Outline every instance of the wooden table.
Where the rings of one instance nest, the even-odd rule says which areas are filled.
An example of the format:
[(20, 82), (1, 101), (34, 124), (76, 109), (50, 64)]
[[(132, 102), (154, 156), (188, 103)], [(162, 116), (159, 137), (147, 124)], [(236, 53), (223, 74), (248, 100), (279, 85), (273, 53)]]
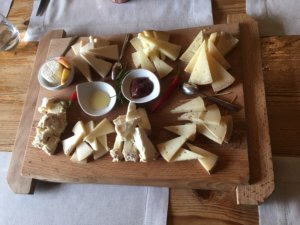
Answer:
[[(267, 98), (267, 102), (272, 148), (273, 154), (285, 156), (300, 156), (300, 143), (297, 139), (300, 134), (300, 78), (299, 74), (300, 52), (300, 36), (286, 36), (282, 37), (269, 37), (261, 38), (261, 44), (264, 74)], [(171, 189), (169, 209), (168, 224), (258, 224), (258, 211), (257, 206), (236, 206), (235, 192), (198, 191), (181, 189)], [(5, 151), (12, 151), (18, 126), (30, 78), (38, 43), (34, 42), (26, 43), (22, 41), (15, 51), (0, 53), (0, 150)], [(245, 13), (245, 6), (246, 4), (244, 0), (212, 0), (213, 4), (213, 13), (215, 23), (226, 23), (226, 18), (227, 14)], [(32, 10), (33, 0), (24, 1), (20, 0), (15, 0), (9, 15), (9, 19), (20, 29), (22, 37), (26, 30), (29, 18)]]

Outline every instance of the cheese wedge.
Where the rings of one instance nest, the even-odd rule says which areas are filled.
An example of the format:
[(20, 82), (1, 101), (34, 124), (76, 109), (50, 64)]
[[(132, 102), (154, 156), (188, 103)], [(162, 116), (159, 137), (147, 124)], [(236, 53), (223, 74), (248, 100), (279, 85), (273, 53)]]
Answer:
[(72, 130), (73, 133), (80, 136), (86, 135), (87, 132), (86, 131), (85, 126), (82, 121), (78, 121), (74, 126)]
[(88, 52), (95, 54), (98, 58), (99, 57), (106, 59), (118, 60), (119, 56), (119, 52), (118, 45), (109, 45), (107, 46), (100, 47), (98, 48), (90, 49)]
[(138, 68), (141, 66), (141, 61), (139, 57), (139, 52), (135, 52), (131, 54), (132, 58), (132, 62), (133, 61), (135, 67)]
[(172, 60), (175, 61), (180, 53), (181, 47), (181, 46), (167, 42), (168, 41), (162, 41), (154, 38), (148, 37), (140, 33), (139, 32), (138, 37), (139, 39), (145, 42), (150, 45), (155, 45), (159, 50), (162, 53)]
[(186, 143), (189, 148), (195, 153), (198, 154), (203, 157), (199, 157), (198, 160), (199, 162), (208, 173), (211, 174), (216, 165), (218, 160), (218, 156), (214, 154), (196, 146), (188, 143)]
[(179, 137), (172, 139), (163, 143), (157, 145), (157, 148), (163, 158), (168, 162), (170, 162), (172, 158), (182, 146), (185, 142), (186, 142), (187, 138), (186, 136), (179, 136)]
[(227, 128), (226, 134), (224, 140), (225, 143), (229, 143), (229, 141), (231, 138), (233, 130), (233, 120), (231, 115), (227, 115), (225, 116), (224, 117), (223, 115), (222, 120), (225, 124), (226, 122)]
[(105, 118), (84, 138), (84, 141), (90, 142), (94, 140), (95, 138), (115, 132), (114, 127), (111, 123), (110, 121)]
[(108, 151), (106, 149), (102, 148), (98, 150), (93, 152), (93, 159), (96, 160), (102, 157), (108, 153)]
[(73, 64), (81, 73), (89, 82), (92, 82), (92, 77), (91, 72), (89, 66), (80, 55), (73, 57), (72, 60)]
[(214, 32), (212, 33), (211, 33), (208, 40), (215, 44), (217, 44), (218, 40), (219, 40), (220, 34), (219, 32)]
[(189, 63), (195, 53), (202, 43), (204, 39), (204, 35), (202, 30), (201, 30), (194, 39), (190, 45), (185, 52), (181, 55), (180, 60), (185, 62), (188, 63)]
[(207, 48), (210, 55), (216, 59), (214, 60), (217, 60), (225, 69), (229, 69), (231, 67), (227, 60), (224, 57), (220, 52), (215, 46), (212, 41), (208, 40), (208, 43)]
[(127, 108), (126, 118), (124, 118), (128, 121), (133, 119), (137, 117), (138, 116), (137, 113), (136, 104), (134, 102), (130, 101)]
[(124, 142), (122, 136), (121, 136), (117, 134), (114, 144), (113, 148), (110, 150), (110, 154), (113, 160), (111, 161), (116, 162), (117, 162), (121, 161), (124, 157), (122, 153), (123, 146)]
[(200, 49), (201, 49), (199, 46), (198, 51), (197, 49), (195, 53), (185, 68), (184, 71), (191, 74), (192, 73), (198, 58), (200, 53)]
[(135, 37), (131, 39), (130, 42), (132, 46), (133, 46), (136, 51), (138, 51), (143, 50), (143, 46), (141, 40), (137, 37)]
[(238, 44), (239, 40), (231, 35), (230, 33), (224, 32), (222, 31), (220, 34), (220, 35), (216, 44), (216, 46), (221, 53), (221, 54), (225, 55), (230, 51)]
[(149, 118), (145, 109), (146, 108), (138, 108), (137, 110), (137, 114), (140, 118), (140, 121), (138, 123), (138, 127), (143, 128), (148, 135), (151, 131), (151, 124), (149, 120)]
[(219, 125), (221, 120), (221, 114), (219, 109), (217, 105), (215, 104), (213, 104), (206, 107), (206, 111), (201, 114), (200, 117), (200, 118), (204, 123), (209, 124), (215, 125)]
[(227, 127), (226, 123), (221, 121), (219, 125), (205, 124), (206, 123), (201, 124), (197, 124), (197, 132), (198, 132), (215, 142), (219, 144), (222, 144), (225, 138), (227, 131)]
[(185, 161), (197, 159), (201, 156), (189, 150), (182, 148), (180, 148), (177, 153), (173, 156), (170, 162)]
[(138, 56), (140, 61), (141, 67), (141, 68), (149, 70), (152, 72), (155, 72), (155, 68), (149, 59), (144, 52), (140, 50), (139, 52), (138, 50)]
[(168, 42), (170, 38), (170, 33), (163, 31), (153, 31), (153, 34), (155, 38), (159, 40), (166, 41)]
[(201, 45), (199, 55), (196, 62), (190, 77), (189, 80), (189, 82), (194, 84), (201, 85), (211, 84), (214, 81), (212, 75), (208, 59), (208, 57), (206, 49), (206, 41), (203, 41), (203, 44)]
[(94, 54), (87, 52), (81, 55), (84, 59), (99, 75), (104, 78), (108, 73), (110, 70), (112, 66), (112, 63), (106, 61), (102, 59), (98, 58), (95, 57)]
[(149, 37), (154, 38), (154, 34), (152, 30), (145, 30), (142, 32), (145, 36)]
[(151, 58), (154, 65), (158, 74), (160, 79), (161, 79), (168, 75), (173, 69), (174, 68), (169, 65), (164, 61), (157, 57), (153, 57)]
[(80, 50), (82, 46), (82, 41), (78, 42), (70, 47), (72, 48), (72, 49), (75, 55), (80, 55)]
[(140, 120), (140, 118), (138, 117), (136, 117), (126, 120), (126, 116), (125, 115), (121, 115), (117, 117), (113, 122), (115, 126), (115, 130), (118, 135), (122, 137), (124, 141), (127, 140), (131, 140), (134, 132), (134, 130)]
[(202, 112), (188, 112), (183, 114), (178, 117), (178, 120), (183, 121), (188, 120), (186, 121), (190, 121), (196, 124), (202, 124), (204, 122), (201, 118), (202, 114), (205, 113), (204, 111)]
[(222, 65), (217, 62), (212, 56), (208, 55), (209, 65), (213, 81), (212, 86), (214, 92), (218, 92), (230, 86), (235, 80), (235, 78), (226, 70), (222, 67)]
[(84, 164), (87, 163), (87, 159), (84, 159), (80, 161), (81, 160), (78, 160), (77, 154), (76, 150), (72, 155), (73, 156), (69, 159), (73, 162), (80, 163)]
[(90, 156), (93, 152), (93, 150), (87, 143), (83, 142), (81, 142), (76, 148), (76, 152), (78, 161), (81, 161), (85, 159)]
[[(84, 125), (86, 132), (87, 136), (95, 127), (94, 121), (90, 121), (88, 122)], [(100, 148), (96, 138), (86, 141), (91, 146), (93, 150), (98, 150)]]
[(84, 54), (88, 52), (90, 50), (94, 48), (94, 43), (93, 42), (89, 42), (87, 43), (80, 48), (80, 54)]
[(196, 125), (192, 123), (188, 124), (180, 125), (170, 126), (163, 127), (167, 130), (174, 133), (179, 135), (182, 136), (186, 136), (190, 141), (194, 141), (196, 136)]
[(72, 154), (76, 147), (82, 140), (82, 136), (78, 135), (74, 135), (62, 141), (62, 146), (64, 154), (68, 156)]
[(195, 98), (171, 110), (171, 113), (177, 113), (194, 112), (199, 112), (204, 111), (206, 110), (205, 105), (203, 100), (200, 96)]
[(140, 161), (143, 162), (147, 162), (155, 160), (157, 158), (158, 154), (154, 146), (150, 140), (147, 136), (145, 131), (141, 128), (137, 127), (133, 135), (134, 139), (134, 144), (136, 148), (139, 152)]
[(104, 136), (100, 136), (96, 138), (101, 145), (108, 151), (109, 150), (107, 142), (107, 135), (102, 135)]

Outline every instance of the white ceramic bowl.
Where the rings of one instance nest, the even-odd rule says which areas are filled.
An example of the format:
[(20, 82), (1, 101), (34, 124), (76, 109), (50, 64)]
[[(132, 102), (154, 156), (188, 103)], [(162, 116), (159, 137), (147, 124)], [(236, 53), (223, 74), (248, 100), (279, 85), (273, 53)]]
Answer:
[[(38, 80), (41, 86), (44, 87), (44, 88), (52, 91), (59, 90), (63, 89), (70, 85), (73, 80), (74, 76), (74, 67), (70, 61), (65, 58), (65, 59), (71, 66), (70, 76), (69, 77), (66, 83), (62, 85), (54, 85), (50, 83), (45, 79), (43, 77), (41, 73), (41, 70), (43, 66), (46, 62), (42, 65), (39, 71), (38, 76)], [(57, 60), (61, 57), (55, 57), (50, 59), (47, 61), (53, 60)]]
[[(156, 75), (150, 71), (145, 69), (134, 69), (129, 72), (123, 80), (122, 83), (121, 90), (124, 97), (128, 100), (137, 103), (145, 103), (150, 101), (153, 100), (159, 96), (160, 92), (160, 83)], [(152, 92), (148, 95), (144, 97), (140, 98), (133, 98), (131, 95), (131, 91), (130, 89), (132, 80), (136, 78), (140, 78), (142, 77), (146, 77), (150, 79), (150, 80), (153, 84), (153, 88)]]
[[(83, 111), (87, 114), (91, 116), (101, 116), (111, 111), (114, 106), (116, 102), (116, 93), (115, 89), (109, 84), (104, 82), (97, 81), (99, 82), (87, 82), (76, 85), (76, 88), (78, 99), (79, 104)], [(95, 91), (101, 91), (105, 92), (109, 95), (110, 99), (108, 106), (102, 109), (96, 109), (92, 108), (90, 104), (90, 100), (92, 95)]]

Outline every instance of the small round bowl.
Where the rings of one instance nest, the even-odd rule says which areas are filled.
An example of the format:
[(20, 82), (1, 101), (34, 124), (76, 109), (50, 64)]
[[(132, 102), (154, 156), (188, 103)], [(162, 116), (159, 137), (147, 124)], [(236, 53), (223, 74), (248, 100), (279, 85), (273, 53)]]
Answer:
[[(123, 80), (122, 82), (121, 89), (123, 95), (126, 99), (135, 103), (145, 103), (153, 100), (159, 96), (160, 92), (160, 83), (156, 75), (150, 71), (145, 69), (134, 69), (129, 72)], [(152, 92), (148, 95), (144, 97), (140, 98), (133, 98), (131, 95), (131, 91), (130, 89), (132, 80), (136, 78), (140, 78), (142, 77), (146, 77), (150, 79), (150, 80), (153, 84), (153, 88)]]
[[(109, 84), (104, 82), (97, 81), (99, 82), (87, 82), (76, 85), (76, 90), (78, 98), (78, 101), (80, 106), (85, 113), (91, 116), (101, 116), (111, 111), (114, 106), (115, 106), (116, 100), (116, 93), (115, 89)], [(102, 109), (95, 109), (90, 106), (90, 101), (92, 94), (96, 91), (102, 91), (107, 93), (110, 98), (110, 102), (109, 102), (108, 106)]]
[(42, 65), (39, 71), (38, 76), (38, 80), (41, 86), (48, 90), (54, 91), (63, 89), (70, 85), (73, 80), (74, 76), (74, 67), (70, 61), (64, 57), (55, 57), (48, 60), (47, 61), (47, 62), (51, 60), (59, 60), (59, 58), (64, 58), (69, 64), (71, 66), (70, 71), (70, 75), (68, 79), (63, 85), (59, 84), (60, 85), (54, 85), (50, 83), (45, 79), (43, 77), (41, 73), (41, 70), (43, 66), (44, 66), (46, 62)]

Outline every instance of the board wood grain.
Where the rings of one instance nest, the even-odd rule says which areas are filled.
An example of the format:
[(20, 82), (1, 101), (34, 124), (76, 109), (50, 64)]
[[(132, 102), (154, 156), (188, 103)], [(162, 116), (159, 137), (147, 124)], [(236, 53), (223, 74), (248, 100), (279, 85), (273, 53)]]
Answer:
[[(214, 174), (209, 176), (201, 167), (197, 161), (169, 163), (167, 163), (161, 158), (154, 162), (148, 163), (130, 163), (126, 162), (112, 163), (109, 155), (105, 156), (104, 158), (84, 165), (71, 162), (62, 152), (61, 146), (58, 147), (57, 154), (50, 157), (43, 152), (32, 147), (31, 143), (35, 134), (35, 128), (41, 116), (37, 111), (43, 97), (59, 97), (66, 100), (75, 89), (75, 85), (80, 82), (84, 82), (83, 78), (78, 73), (71, 87), (61, 91), (53, 92), (41, 88), (38, 96), (33, 123), (24, 161), (23, 168), (23, 175), (38, 179), (59, 182), (82, 182), (145, 185), (165, 186), (217, 190), (234, 190), (237, 184), (247, 184), (249, 179), (249, 171), (247, 147), (246, 124), (244, 110), (232, 114), (234, 118), (234, 133), (231, 143), (220, 146), (199, 135), (196, 144), (219, 155), (220, 159), (219, 163)], [(175, 136), (162, 129), (163, 126), (178, 124), (176, 119), (179, 115), (172, 115), (168, 112), (183, 100), (191, 98), (183, 95), (179, 88), (174, 95), (166, 105), (160, 110), (155, 113), (149, 115), (153, 127), (153, 131), (150, 138), (156, 144), (175, 137)], [(232, 66), (231, 72), (236, 78), (236, 83), (228, 90), (238, 96), (236, 103), (244, 107), (243, 83), (241, 79), (241, 72), (240, 59), (241, 49), (238, 47), (229, 54), (228, 59)], [(171, 31), (171, 42), (182, 45), (183, 50), (186, 49), (196, 35), (203, 28), (191, 28)], [(66, 131), (63, 135), (63, 139), (71, 135), (71, 129), (77, 120), (82, 120), (85, 122), (92, 120), (99, 121), (105, 117), (92, 118), (86, 115), (82, 112), (78, 105), (74, 105), (68, 112), (69, 125)], [(52, 41), (49, 49), (48, 58), (59, 55), (66, 45), (68, 40), (61, 39)], [(239, 28), (238, 24), (231, 24), (229, 25), (218, 25), (205, 28), (207, 33), (219, 30), (227, 31), (239, 37)], [(121, 114), (125, 114), (127, 105), (117, 105), (106, 117), (111, 120)], [(127, 64), (127, 68), (133, 68), (131, 60), (131, 53), (134, 51), (132, 47), (127, 47), (123, 62)], [(116, 36), (104, 37), (121, 46), (124, 35), (118, 35)], [(162, 80), (162, 92), (165, 91), (173, 76), (169, 76)], [(209, 86), (202, 89), (208, 93), (212, 91)], [(188, 74), (182, 73), (182, 79), (187, 80)], [(177, 61), (183, 71), (185, 65)], [(113, 142), (113, 136), (109, 140), (110, 147)], [(67, 57), (72, 57), (72, 52), (67, 53)], [(99, 80), (98, 75), (94, 75), (94, 80)], [(143, 105), (147, 108), (150, 107), (152, 103)], [(225, 97), (230, 98), (235, 97), (232, 95)], [(223, 114), (229, 113), (223, 110)]]

